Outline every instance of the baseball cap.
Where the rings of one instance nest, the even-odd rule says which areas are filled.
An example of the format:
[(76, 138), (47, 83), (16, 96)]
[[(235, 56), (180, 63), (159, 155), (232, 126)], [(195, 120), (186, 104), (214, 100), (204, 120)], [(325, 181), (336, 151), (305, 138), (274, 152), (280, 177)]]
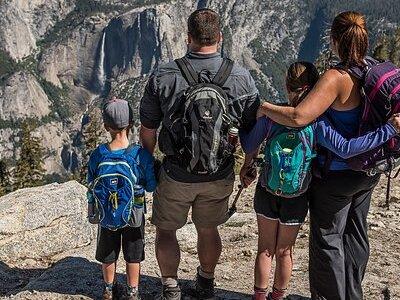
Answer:
[(127, 101), (122, 99), (113, 98), (105, 103), (103, 110), (103, 120), (105, 124), (113, 129), (123, 129), (127, 127), (133, 123), (133, 112), (131, 107)]

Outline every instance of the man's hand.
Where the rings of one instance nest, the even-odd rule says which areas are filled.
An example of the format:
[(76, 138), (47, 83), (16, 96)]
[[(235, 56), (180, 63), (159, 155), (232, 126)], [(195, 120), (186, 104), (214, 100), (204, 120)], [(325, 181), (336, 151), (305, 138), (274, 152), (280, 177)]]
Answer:
[(241, 183), (244, 188), (247, 188), (257, 177), (257, 168), (251, 165), (248, 165), (244, 164), (241, 169), (240, 172), (240, 177)]
[(257, 119), (262, 118), (260, 117), (265, 117), (264, 109), (262, 105), (258, 108), (257, 115)]
[(398, 113), (394, 114), (390, 119), (389, 122), (396, 130), (400, 135), (400, 113)]

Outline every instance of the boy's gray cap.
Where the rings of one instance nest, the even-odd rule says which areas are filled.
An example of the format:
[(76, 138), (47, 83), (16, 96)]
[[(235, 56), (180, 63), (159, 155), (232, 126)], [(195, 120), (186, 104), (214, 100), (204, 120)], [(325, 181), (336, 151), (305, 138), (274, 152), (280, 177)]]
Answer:
[(120, 99), (114, 98), (106, 102), (103, 108), (103, 119), (104, 123), (114, 129), (123, 129), (127, 127), (133, 123), (133, 112), (131, 107), (127, 101)]

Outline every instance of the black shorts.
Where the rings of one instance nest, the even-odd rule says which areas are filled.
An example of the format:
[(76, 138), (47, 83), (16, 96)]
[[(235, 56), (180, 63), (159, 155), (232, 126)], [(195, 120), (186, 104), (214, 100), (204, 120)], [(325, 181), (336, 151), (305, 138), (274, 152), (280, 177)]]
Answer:
[(127, 263), (139, 263), (143, 261), (145, 257), (144, 248), (145, 243), (144, 238), (144, 220), (140, 228), (127, 227), (114, 231), (99, 226), (97, 239), (96, 260), (102, 263), (112, 263), (117, 261), (122, 246), (124, 258)]
[(303, 224), (307, 215), (308, 211), (308, 198), (306, 193), (295, 198), (286, 198), (275, 195), (269, 192), (259, 183), (256, 188), (254, 199), (254, 206), (255, 212), (259, 215), (268, 219), (275, 220), (279, 220), (280, 223), (284, 225), (299, 225)]

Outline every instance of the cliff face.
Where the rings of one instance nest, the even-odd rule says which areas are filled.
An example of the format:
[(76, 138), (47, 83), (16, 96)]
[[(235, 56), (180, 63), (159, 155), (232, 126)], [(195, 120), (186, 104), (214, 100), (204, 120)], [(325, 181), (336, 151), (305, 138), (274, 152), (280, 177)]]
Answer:
[[(288, 64), (299, 57), (313, 60), (322, 47), (320, 38), (329, 19), (324, 7), (324, 0), (305, 1), (301, 0), (268, 1), (210, 0), (189, 1), (183, 0), (148, 0), (124, 1), (108, 0), (36, 0), (32, 1), (4, 0), (0, 2), (0, 95), (0, 151), (0, 159), (18, 158), (18, 128), (21, 121), (27, 117), (39, 119), (39, 126), (36, 133), (44, 138), (43, 145), (46, 149), (46, 172), (65, 175), (78, 168), (82, 149), (82, 131), (87, 124), (89, 112), (101, 101), (97, 97), (106, 96), (111, 92), (128, 99), (137, 107), (147, 76), (157, 64), (182, 56), (186, 50), (186, 18), (195, 8), (210, 7), (218, 11), (222, 17), (224, 37), (222, 52), (251, 70), (262, 95), (274, 100), (283, 99), (284, 73)], [(394, 27), (392, 18), (391, 23), (380, 21), (382, 28)], [(378, 19), (370, 16), (377, 25)]]

